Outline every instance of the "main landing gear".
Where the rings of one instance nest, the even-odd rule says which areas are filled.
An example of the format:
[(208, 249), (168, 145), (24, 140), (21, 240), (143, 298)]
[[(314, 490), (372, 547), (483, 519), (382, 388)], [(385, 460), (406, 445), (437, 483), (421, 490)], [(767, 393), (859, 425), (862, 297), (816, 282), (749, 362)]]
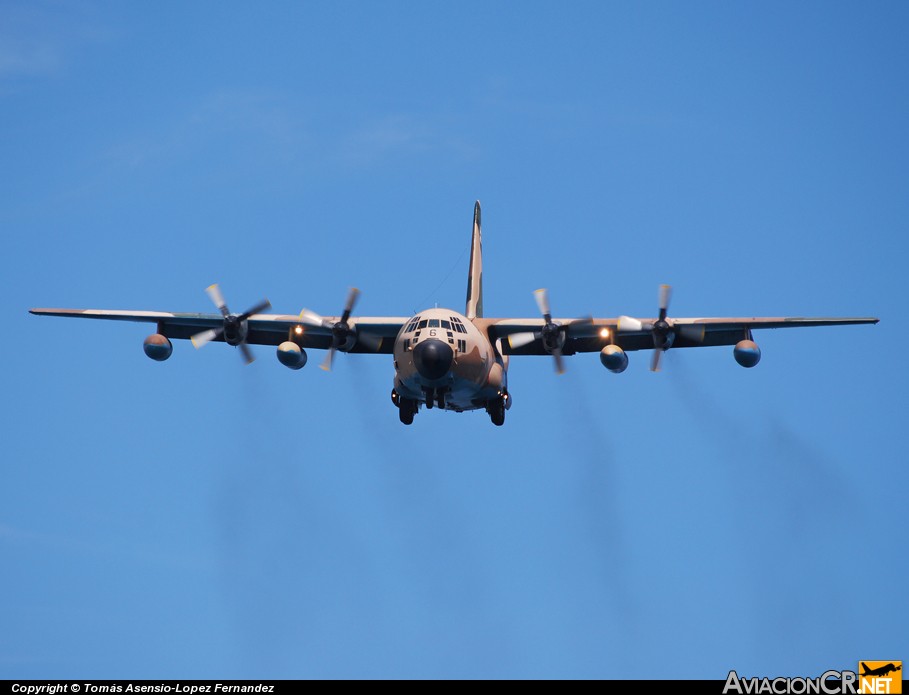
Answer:
[(492, 423), (496, 426), (500, 426), (504, 425), (505, 419), (505, 412), (508, 406), (508, 398), (507, 393), (487, 402), (486, 409), (490, 417)]
[(402, 423), (406, 425), (412, 425), (414, 417), (418, 410), (418, 404), (415, 400), (403, 398), (393, 389), (391, 393), (391, 398), (394, 404), (398, 407), (399, 413), (399, 418)]
[(409, 399), (400, 399), (399, 408), (399, 418), (401, 422), (406, 425), (412, 425), (414, 417), (417, 411), (417, 402)]
[[(510, 408), (511, 402), (511, 396), (506, 392), (499, 396), (486, 402), (486, 410), (490, 417), (492, 423), (496, 426), (504, 426), (506, 410)], [(412, 425), (415, 415), (419, 409), (419, 402), (413, 399), (403, 398), (396, 390), (392, 390), (391, 399), (398, 409), (400, 422), (407, 425)], [(439, 392), (427, 392), (426, 405), (428, 409), (433, 407), (433, 400), (441, 408), (445, 407), (444, 395)]]

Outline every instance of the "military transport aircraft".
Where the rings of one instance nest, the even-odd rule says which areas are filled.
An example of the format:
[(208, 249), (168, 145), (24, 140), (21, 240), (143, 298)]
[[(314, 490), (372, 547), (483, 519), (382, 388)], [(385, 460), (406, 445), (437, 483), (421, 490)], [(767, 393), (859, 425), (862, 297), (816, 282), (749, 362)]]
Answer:
[(439, 308), (426, 309), (411, 317), (354, 317), (353, 310), (360, 291), (352, 288), (341, 316), (325, 317), (305, 308), (299, 315), (264, 314), (271, 305), (266, 299), (242, 314), (230, 312), (217, 284), (206, 290), (221, 314), (102, 310), (30, 309), (32, 314), (154, 323), (157, 331), (144, 340), (145, 355), (158, 362), (172, 356), (172, 339), (190, 339), (197, 349), (214, 340), (238, 347), (247, 364), (254, 359), (249, 344), (276, 345), (278, 361), (292, 369), (300, 369), (308, 362), (304, 348), (328, 350), (322, 369), (330, 370), (335, 352), (393, 354), (395, 376), (391, 397), (402, 423), (409, 425), (422, 406), (457, 411), (485, 409), (495, 425), (502, 425), (512, 400), (506, 384), (510, 356), (521, 355), (551, 355), (558, 373), (564, 372), (563, 357), (580, 352), (599, 352), (602, 364), (613, 373), (622, 373), (628, 365), (627, 352), (652, 348), (651, 370), (658, 372), (662, 354), (670, 348), (730, 345), (736, 362), (747, 369), (759, 363), (761, 353), (752, 336), (753, 329), (877, 323), (878, 318), (668, 318), (670, 286), (660, 286), (658, 318), (552, 318), (547, 290), (541, 288), (534, 293), (541, 318), (486, 318), (483, 312), (481, 228), (480, 202), (475, 203), (465, 312)]

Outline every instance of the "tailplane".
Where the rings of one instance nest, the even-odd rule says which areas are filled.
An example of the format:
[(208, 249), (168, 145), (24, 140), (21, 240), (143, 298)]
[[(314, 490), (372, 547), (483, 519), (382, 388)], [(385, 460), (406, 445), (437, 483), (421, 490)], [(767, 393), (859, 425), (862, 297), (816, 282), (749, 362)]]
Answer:
[(483, 314), (482, 297), (482, 254), (481, 231), (481, 212), (480, 201), (475, 201), (474, 216), (468, 279), (466, 306), (465, 314), (467, 319), (481, 318)]

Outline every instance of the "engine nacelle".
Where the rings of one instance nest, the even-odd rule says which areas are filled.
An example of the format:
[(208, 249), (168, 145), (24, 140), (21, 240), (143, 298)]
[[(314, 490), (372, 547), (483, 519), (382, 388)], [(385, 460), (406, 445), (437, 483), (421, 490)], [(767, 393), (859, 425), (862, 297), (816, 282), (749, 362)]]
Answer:
[(296, 370), (301, 368), (307, 363), (307, 356), (304, 350), (301, 349), (299, 345), (292, 341), (285, 341), (278, 346), (277, 351), (278, 360), (286, 367)]
[(146, 356), (155, 361), (165, 361), (171, 356), (173, 349), (171, 341), (166, 336), (157, 333), (149, 336), (144, 340), (143, 347)]
[(622, 373), (628, 367), (628, 356), (621, 348), (616, 345), (607, 345), (600, 351), (600, 359), (603, 365), (610, 371), (614, 373)]
[(743, 367), (747, 368), (751, 368), (757, 365), (761, 358), (761, 352), (756, 343), (750, 340), (742, 340), (735, 345), (734, 350), (734, 357), (737, 363)]

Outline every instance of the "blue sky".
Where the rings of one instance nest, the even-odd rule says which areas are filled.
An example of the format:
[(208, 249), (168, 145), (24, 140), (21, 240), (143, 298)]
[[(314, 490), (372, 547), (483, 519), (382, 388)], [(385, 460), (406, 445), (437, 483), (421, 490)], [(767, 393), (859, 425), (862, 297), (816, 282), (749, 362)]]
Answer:
[[(814, 675), (864, 659), (909, 659), (905, 633), (907, 330), (902, 320), (907, 243), (909, 10), (903, 3), (571, 3), (370, 3), (5, 3), (0, 6), (0, 222), (3, 244), (4, 463), (0, 483), (0, 678), (108, 677), (724, 677), (730, 668), (747, 675)], [(728, 348), (668, 352), (661, 374), (648, 372), (649, 353), (633, 353), (626, 373), (613, 376), (591, 354), (573, 357), (563, 378), (542, 358), (514, 359), (509, 374), (515, 403), (504, 428), (493, 428), (485, 414), (422, 412), (410, 429), (400, 425), (389, 397), (394, 369), (388, 356), (338, 356), (334, 373), (286, 370), (264, 346), (250, 368), (224, 344), (197, 352), (185, 341), (163, 365), (143, 357), (144, 325), (52, 319), (27, 315), (29, 306), (208, 311), (204, 287), (218, 281), (236, 311), (267, 295), (277, 312), (339, 312), (349, 286), (360, 287), (362, 314), (407, 315), (431, 305), (463, 308), (472, 203), (483, 201), (485, 310), (489, 316), (535, 316), (533, 289), (548, 286), (556, 315), (654, 316), (659, 283), (672, 283), (674, 316), (880, 316), (877, 326), (761, 332), (762, 363), (752, 371), (737, 367)]]

